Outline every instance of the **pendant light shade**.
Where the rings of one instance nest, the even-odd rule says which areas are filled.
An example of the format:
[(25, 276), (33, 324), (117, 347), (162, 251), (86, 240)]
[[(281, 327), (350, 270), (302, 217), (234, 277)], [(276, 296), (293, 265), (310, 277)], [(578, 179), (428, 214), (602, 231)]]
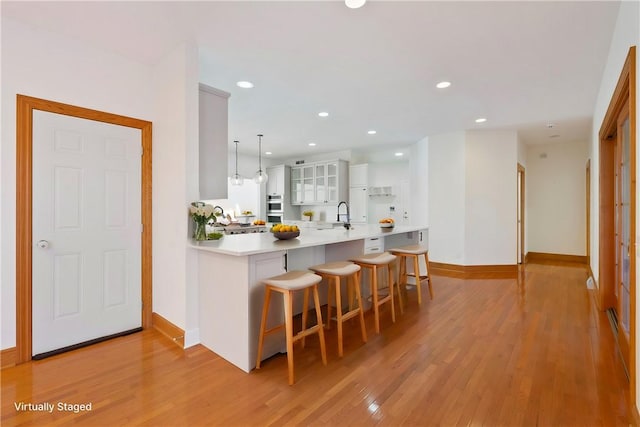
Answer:
[(238, 145), (239, 141), (235, 140), (237, 141), (234, 141), (235, 145), (235, 172), (233, 176), (231, 178), (231, 184), (236, 186), (243, 185), (244, 181), (244, 179), (238, 172)]
[(261, 161), (261, 152), (262, 154), (261, 141), (263, 136), (262, 134), (258, 134), (259, 142), (259, 168), (254, 177), (254, 181), (258, 184), (266, 183), (268, 180), (268, 175), (262, 170)]

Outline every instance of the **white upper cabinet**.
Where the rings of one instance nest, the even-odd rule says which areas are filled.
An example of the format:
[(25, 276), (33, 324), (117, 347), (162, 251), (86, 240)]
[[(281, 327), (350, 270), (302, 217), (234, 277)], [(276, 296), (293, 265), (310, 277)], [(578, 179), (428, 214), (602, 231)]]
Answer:
[(289, 174), (286, 174), (285, 165), (279, 165), (266, 168), (266, 172), (269, 177), (266, 186), (266, 190), (268, 195), (285, 195), (286, 190), (285, 183), (285, 177)]
[(291, 174), (291, 186), (292, 204), (303, 205), (336, 204), (340, 201), (345, 200), (348, 195), (348, 169), (347, 162), (342, 160), (322, 162), (311, 163), (292, 167)]
[(200, 83), (199, 90), (199, 187), (201, 200), (214, 199), (225, 199), (229, 196), (227, 190), (228, 176), (228, 158), (229, 154), (228, 143), (228, 99), (231, 94)]

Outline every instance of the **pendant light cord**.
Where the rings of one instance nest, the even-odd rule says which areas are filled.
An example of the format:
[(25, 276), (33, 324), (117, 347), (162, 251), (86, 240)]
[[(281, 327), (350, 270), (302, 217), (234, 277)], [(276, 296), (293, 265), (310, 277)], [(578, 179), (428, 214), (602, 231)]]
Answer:
[(234, 141), (235, 145), (235, 177), (239, 176), (238, 175), (238, 145), (239, 141), (235, 140), (237, 141)]
[(259, 172), (262, 172), (261, 163), (261, 139), (263, 135), (261, 134), (256, 135), (259, 137)]

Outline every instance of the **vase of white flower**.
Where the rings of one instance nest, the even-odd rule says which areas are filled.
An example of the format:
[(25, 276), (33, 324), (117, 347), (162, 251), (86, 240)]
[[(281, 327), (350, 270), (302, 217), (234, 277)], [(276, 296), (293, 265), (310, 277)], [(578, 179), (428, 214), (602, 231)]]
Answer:
[(197, 241), (203, 241), (207, 239), (206, 226), (209, 221), (214, 215), (212, 206), (201, 202), (192, 202), (190, 208), (189, 213), (194, 222), (193, 227), (193, 239)]

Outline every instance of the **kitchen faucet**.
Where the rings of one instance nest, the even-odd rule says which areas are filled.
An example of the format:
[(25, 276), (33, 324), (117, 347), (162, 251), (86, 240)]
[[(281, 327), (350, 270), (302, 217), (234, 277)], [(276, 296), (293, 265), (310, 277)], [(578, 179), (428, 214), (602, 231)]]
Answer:
[(218, 222), (217, 217), (215, 214), (215, 212), (216, 208), (220, 210), (220, 216), (224, 217), (224, 211), (222, 207), (217, 205), (213, 207), (214, 214), (213, 221), (214, 224)]
[(337, 207), (337, 221), (340, 221), (340, 207), (343, 203), (346, 207), (347, 214), (346, 221), (343, 222), (343, 226), (348, 230), (349, 230), (351, 226), (350, 221), (350, 211), (348, 203), (345, 201), (340, 201)]

